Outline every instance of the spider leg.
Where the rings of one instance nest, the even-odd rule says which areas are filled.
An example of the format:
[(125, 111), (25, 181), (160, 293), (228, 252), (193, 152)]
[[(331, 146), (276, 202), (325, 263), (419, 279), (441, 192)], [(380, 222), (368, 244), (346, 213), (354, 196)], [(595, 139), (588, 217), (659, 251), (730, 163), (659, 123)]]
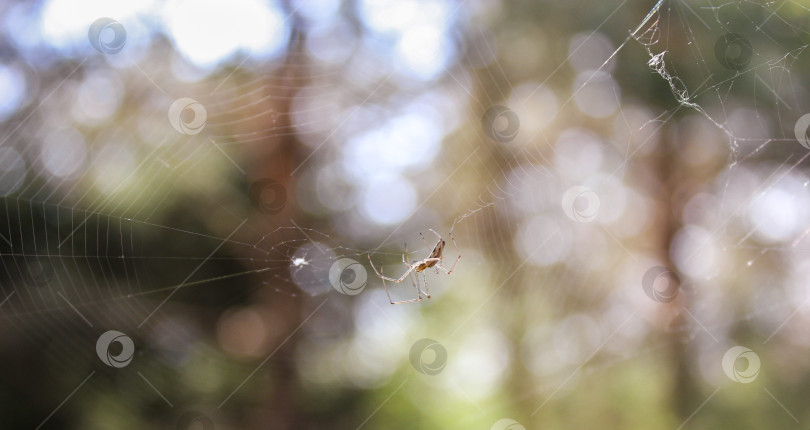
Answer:
[[(438, 256), (438, 263), (434, 268), (436, 274), (439, 274), (439, 268), (440, 266), (444, 270), (442, 266), (443, 260), (443, 255)], [(427, 229), (430, 231), (438, 237), (440, 241), (443, 241), (443, 237), (434, 230), (432, 229)], [(452, 231), (451, 229), (450, 236), (452, 240)], [(446, 269), (445, 272), (447, 272)]]
[(430, 290), (429, 287), (426, 275), (423, 271), (423, 278), (426, 292), (426, 296), (427, 298), (431, 298)]
[[(386, 285), (385, 280), (381, 275), (380, 277), (381, 279), (386, 293), (389, 299), (390, 304), (394, 304), (393, 300), (392, 300), (389, 292)], [(383, 269), (381, 266), (381, 270)], [(376, 268), (375, 271), (376, 273)]]
[(458, 252), (458, 256), (457, 259), (449, 270), (444, 267), (442, 263), (444, 262), (442, 261), (441, 261), (433, 267), (437, 267), (439, 268), (449, 275), (450, 274), (451, 274), (455, 267), (461, 259), (462, 258), (457, 244), (451, 232), (447, 233)]
[(412, 275), (414, 270), (415, 266), (411, 265), (408, 265), (408, 270), (398, 279), (388, 277), (383, 275), (383, 269), (382, 265), (379, 272), (371, 261), (370, 254), (368, 256), (370, 264), (377, 275), (382, 281), (385, 290), (391, 304), (398, 304), (416, 302), (421, 301), (422, 299), (421, 295), (418, 294), (418, 298), (414, 299), (399, 301), (393, 301), (390, 295), (390, 293), (387, 287), (386, 280), (396, 283), (401, 283), (408, 275)]
[(407, 261), (408, 252), (407, 249), (407, 244), (405, 244), (405, 250), (403, 255), (402, 256), (402, 262), (407, 265), (410, 266), (409, 262), (408, 264)]
[[(389, 299), (390, 304), (394, 305), (397, 304), (409, 303), (421, 301), (421, 296), (416, 299), (412, 299), (400, 301), (393, 301), (390, 295), (389, 291), (385, 282), (386, 277), (381, 277), (386, 293), (386, 294)], [(409, 273), (413, 273), (410, 271), (406, 273), (406, 275)]]
[(420, 231), (419, 233), (420, 237), (424, 244), (427, 251), (428, 253), (432, 249), (428, 243), (426, 241), (422, 233)]
[(376, 268), (373, 264), (369, 254), (367, 253), (370, 264), (377, 275), (381, 279), (390, 281), (396, 283), (401, 283), (414, 268), (412, 265), (408, 265), (409, 269), (398, 279), (383, 276)]
[[(427, 250), (431, 249), (421, 232), (419, 234)], [(439, 239), (442, 240), (441, 236), (437, 235), (439, 234), (434, 231), (435, 230), (429, 229), (432, 232), (438, 236), (439, 236)], [(436, 272), (437, 275), (438, 273), (438, 269), (434, 268), (434, 269)], [(427, 261), (431, 261), (434, 259), (427, 259)]]
[(416, 272), (411, 272), (411, 277), (412, 285), (413, 285), (417, 292), (417, 301), (422, 299), (421, 289), (419, 288), (418, 277), (418, 273)]

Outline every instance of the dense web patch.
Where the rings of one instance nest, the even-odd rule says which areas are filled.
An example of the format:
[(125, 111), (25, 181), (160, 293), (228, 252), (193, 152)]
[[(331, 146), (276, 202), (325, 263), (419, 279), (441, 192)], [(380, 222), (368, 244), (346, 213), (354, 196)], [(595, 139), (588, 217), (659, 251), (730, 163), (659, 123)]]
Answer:
[[(802, 26), (807, 11), (801, 4), (790, 2), (776, 3), (744, 1), (720, 2), (658, 2), (656, 14), (633, 33), (634, 38), (644, 46), (650, 56), (649, 67), (667, 81), (679, 104), (698, 111), (728, 135), (732, 149), (733, 162), (750, 157), (765, 149), (771, 143), (794, 141), (792, 126), (803, 112), (800, 94), (802, 84), (791, 75), (791, 71), (807, 62), (804, 55), (808, 33)], [(758, 130), (747, 129), (740, 123), (745, 119), (755, 121)], [(741, 119), (734, 116), (741, 107), (749, 108), (748, 117)], [(715, 44), (707, 47), (698, 41), (715, 40)]]

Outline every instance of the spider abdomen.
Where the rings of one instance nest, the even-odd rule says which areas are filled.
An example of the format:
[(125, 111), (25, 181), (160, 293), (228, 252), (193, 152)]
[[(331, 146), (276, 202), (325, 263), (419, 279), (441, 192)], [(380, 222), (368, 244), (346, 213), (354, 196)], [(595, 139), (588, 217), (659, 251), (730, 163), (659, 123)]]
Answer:
[(421, 272), (436, 265), (439, 261), (439, 259), (434, 259), (436, 260), (426, 261), (428, 262), (423, 262), (413, 269), (417, 272)]

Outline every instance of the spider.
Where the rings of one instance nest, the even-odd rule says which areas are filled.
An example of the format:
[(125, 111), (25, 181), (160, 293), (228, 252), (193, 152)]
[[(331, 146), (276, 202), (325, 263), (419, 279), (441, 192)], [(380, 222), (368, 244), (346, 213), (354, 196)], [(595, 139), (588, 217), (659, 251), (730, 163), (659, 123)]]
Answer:
[[(443, 265), (443, 253), (445, 245), (445, 240), (438, 233), (431, 229), (428, 230), (434, 233), (439, 239), (429, 256), (421, 260), (416, 260), (409, 263), (406, 261), (407, 251), (407, 245), (404, 253), (402, 256), (402, 261), (409, 269), (398, 279), (387, 277), (382, 274), (382, 268), (378, 272), (371, 259), (370, 254), (368, 255), (369, 261), (376, 274), (382, 281), (388, 297), (391, 304), (400, 304), (421, 301), (423, 291), (419, 286), (418, 273), (422, 272), (426, 298), (431, 297), (426, 275), (424, 271), (432, 267), (438, 275), (440, 269), (450, 275), (461, 258), (460, 250), (457, 259), (453, 265), (448, 271)], [(397, 283), (403, 282), (408, 275), (411, 275), (411, 280), (414, 287), (417, 291), (417, 298), (413, 299), (394, 302), (391, 297), (386, 285), (385, 280)], [(448, 235), (458, 251), (458, 247), (453, 237), (452, 228)], [(423, 235), (420, 232), (420, 236), (426, 247), (428, 246)]]

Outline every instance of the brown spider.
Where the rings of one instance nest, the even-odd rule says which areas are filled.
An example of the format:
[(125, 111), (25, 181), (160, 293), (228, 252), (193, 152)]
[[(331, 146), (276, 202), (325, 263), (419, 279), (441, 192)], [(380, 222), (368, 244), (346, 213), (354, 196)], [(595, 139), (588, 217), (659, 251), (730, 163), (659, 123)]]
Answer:
[[(444, 239), (437, 233), (430, 228), (429, 231), (433, 232), (439, 239), (437, 243), (428, 257), (421, 260), (415, 260), (410, 263), (406, 262), (407, 248), (402, 256), (402, 261), (409, 269), (398, 279), (387, 277), (382, 274), (382, 266), (379, 272), (371, 261), (370, 255), (368, 255), (369, 261), (376, 274), (382, 281), (391, 304), (397, 304), (415, 302), (421, 301), (423, 291), (419, 286), (418, 277), (418, 273), (422, 272), (425, 289), (424, 293), (427, 299), (431, 297), (430, 291), (424, 271), (433, 267), (438, 275), (440, 269), (450, 275), (461, 258), (460, 250), (457, 259), (453, 265), (448, 271), (443, 265), (443, 253), (445, 245)], [(402, 283), (409, 274), (411, 275), (411, 280), (414, 287), (417, 291), (417, 298), (413, 299), (394, 302), (391, 298), (385, 280), (396, 283)], [(458, 247), (453, 237), (452, 228), (448, 235), (458, 251)], [(426, 247), (429, 246), (420, 232), (420, 236)]]

